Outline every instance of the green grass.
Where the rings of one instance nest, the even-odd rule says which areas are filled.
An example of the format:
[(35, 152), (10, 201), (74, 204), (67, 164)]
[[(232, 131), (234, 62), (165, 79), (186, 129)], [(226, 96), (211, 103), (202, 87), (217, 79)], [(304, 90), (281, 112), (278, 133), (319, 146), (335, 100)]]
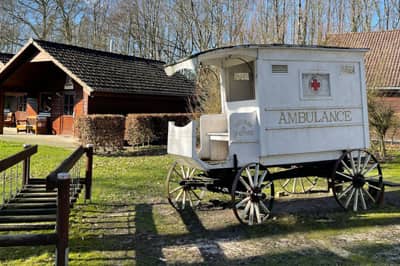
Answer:
[[(394, 263), (390, 259), (371, 256), (371, 252), (375, 254), (384, 254), (396, 251), (399, 245), (391, 241), (400, 237), (382, 234), (383, 242), (376, 243), (368, 237), (363, 240), (339, 244), (351, 255), (345, 256), (329, 247), (337, 245), (338, 236), (356, 236), (362, 234), (372, 235), (383, 230), (390, 231), (393, 226), (400, 226), (400, 210), (391, 206), (357, 214), (350, 212), (335, 211), (304, 215), (300, 213), (280, 215), (260, 226), (248, 227), (240, 226), (230, 210), (187, 211), (181, 214), (174, 211), (166, 202), (164, 192), (165, 177), (173, 159), (168, 156), (142, 156), (138, 157), (120, 156), (95, 156), (94, 163), (93, 200), (85, 204), (81, 198), (71, 213), (70, 242), (70, 265), (158, 265), (180, 263), (231, 265), (241, 264), (262, 265), (268, 264), (301, 265), (322, 264), (332, 265), (341, 264), (369, 264)], [(0, 248), (0, 265), (52, 265), (54, 261), (54, 246), (26, 247)], [(41, 146), (38, 154), (32, 157), (33, 171), (37, 177), (43, 177), (73, 151), (65, 149)], [(393, 181), (400, 181), (400, 155), (391, 162), (383, 165), (384, 176)], [(21, 143), (0, 142), (0, 160), (22, 149)], [(228, 247), (232, 240), (232, 252)]]

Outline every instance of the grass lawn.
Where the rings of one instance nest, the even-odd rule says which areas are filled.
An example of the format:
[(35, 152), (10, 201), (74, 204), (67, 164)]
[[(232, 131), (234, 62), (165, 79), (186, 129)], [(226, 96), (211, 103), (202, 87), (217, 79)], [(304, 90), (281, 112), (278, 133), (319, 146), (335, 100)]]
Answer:
[[(71, 214), (70, 243), (70, 265), (156, 265), (175, 264), (226, 265), (249, 264), (254, 265), (335, 264), (400, 264), (400, 210), (396, 207), (387, 205), (383, 208), (364, 213), (344, 212), (337, 208), (319, 211), (312, 214), (304, 214), (302, 211), (277, 215), (262, 225), (249, 228), (240, 226), (230, 210), (217, 208), (193, 212), (189, 210), (180, 214), (167, 204), (164, 195), (164, 180), (169, 167), (173, 160), (168, 156), (115, 157), (95, 156), (94, 161), (93, 201), (84, 205), (82, 198), (75, 206)], [(52, 265), (54, 261), (54, 246), (38, 247), (0, 248), (0, 265)], [(33, 174), (38, 177), (43, 177), (73, 151), (59, 148), (40, 146), (38, 154), (32, 158)], [(400, 155), (393, 162), (382, 165), (385, 179), (400, 182)], [(0, 159), (19, 151), (21, 143), (0, 142)], [(333, 198), (328, 198), (324, 201), (331, 202)]]

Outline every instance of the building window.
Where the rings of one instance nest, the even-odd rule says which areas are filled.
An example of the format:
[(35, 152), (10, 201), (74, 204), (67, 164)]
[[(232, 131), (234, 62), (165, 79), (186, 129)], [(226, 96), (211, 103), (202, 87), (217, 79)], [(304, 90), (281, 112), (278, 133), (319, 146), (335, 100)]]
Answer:
[(50, 93), (41, 93), (40, 96), (40, 101), (39, 112), (44, 112), (48, 113), (51, 112), (52, 100), (52, 94)]
[(26, 110), (27, 100), (27, 96), (17, 96), (17, 111), (20, 111), (25, 112)]
[(65, 94), (64, 97), (64, 115), (73, 115), (74, 103), (74, 96), (70, 94)]

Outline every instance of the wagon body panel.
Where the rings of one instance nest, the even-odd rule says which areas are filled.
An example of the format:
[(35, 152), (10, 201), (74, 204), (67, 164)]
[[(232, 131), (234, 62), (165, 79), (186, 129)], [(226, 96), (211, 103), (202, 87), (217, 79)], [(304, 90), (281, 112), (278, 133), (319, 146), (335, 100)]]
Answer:
[[(314, 52), (284, 49), (278, 52), (269, 50), (261, 50), (257, 61), (256, 96), (260, 110), (260, 161), (266, 165), (275, 165), (281, 163), (297, 163), (330, 160), (337, 158), (342, 150), (367, 148), (369, 143), (367, 111), (365, 83), (363, 73), (363, 54), (336, 51), (327, 53), (319, 51)], [(287, 65), (287, 73), (273, 73), (273, 66)], [(313, 91), (310, 81), (314, 76), (319, 86), (318, 91)]]

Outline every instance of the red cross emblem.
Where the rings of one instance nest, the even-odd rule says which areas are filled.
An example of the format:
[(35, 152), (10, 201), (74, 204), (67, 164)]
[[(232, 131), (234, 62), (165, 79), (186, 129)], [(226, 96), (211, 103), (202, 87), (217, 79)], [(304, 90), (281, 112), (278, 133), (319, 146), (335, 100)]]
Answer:
[(315, 78), (313, 78), (311, 82), (311, 87), (313, 91), (318, 91), (320, 88), (320, 82)]

